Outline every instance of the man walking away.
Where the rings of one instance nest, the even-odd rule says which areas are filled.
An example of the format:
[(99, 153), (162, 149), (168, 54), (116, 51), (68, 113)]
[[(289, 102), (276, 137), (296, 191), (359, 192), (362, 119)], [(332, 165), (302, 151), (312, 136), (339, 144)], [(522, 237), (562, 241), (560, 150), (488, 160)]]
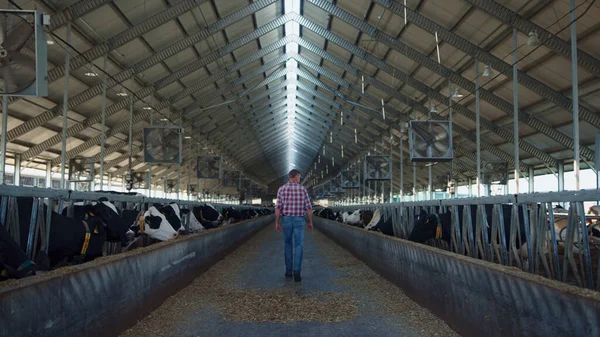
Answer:
[[(289, 182), (279, 188), (277, 196), (277, 203), (275, 213), (275, 218), (276, 230), (281, 232), (282, 228), (279, 223), (280, 214), (283, 218), (283, 231), (285, 247), (285, 262), (286, 268), (285, 277), (292, 278), (292, 260), (293, 262), (293, 277), (296, 282), (301, 281), (301, 267), (303, 252), (304, 229), (306, 224), (309, 230), (313, 230), (312, 217), (312, 208), (308, 193), (304, 187), (299, 183), (301, 176), (299, 170), (293, 169), (288, 173)], [(308, 217), (306, 221), (304, 217), (305, 212)]]

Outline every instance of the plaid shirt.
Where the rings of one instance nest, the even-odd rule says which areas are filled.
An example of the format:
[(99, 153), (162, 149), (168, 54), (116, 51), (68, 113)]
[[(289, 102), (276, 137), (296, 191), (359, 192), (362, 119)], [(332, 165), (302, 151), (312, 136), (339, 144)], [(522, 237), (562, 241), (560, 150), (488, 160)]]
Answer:
[(313, 209), (312, 208), (308, 193), (304, 187), (304, 186), (294, 182), (289, 182), (279, 188), (277, 195), (277, 203), (276, 208), (279, 209), (283, 216), (304, 216), (305, 211)]

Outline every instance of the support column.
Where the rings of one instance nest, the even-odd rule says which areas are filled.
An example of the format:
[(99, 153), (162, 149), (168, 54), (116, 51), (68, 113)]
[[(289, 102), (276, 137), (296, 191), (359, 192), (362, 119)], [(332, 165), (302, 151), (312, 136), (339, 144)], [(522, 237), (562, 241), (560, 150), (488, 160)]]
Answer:
[(16, 154), (15, 156), (14, 175), (14, 185), (17, 186), (21, 186), (21, 181), (20, 183), (21, 177), (21, 154)]
[(108, 175), (107, 188), (109, 190), (111, 190), (112, 186), (112, 173), (109, 172), (107, 175)]
[(69, 94), (70, 63), (70, 54), (71, 50), (70, 48), (72, 28), (72, 23), (70, 20), (67, 25), (67, 40), (65, 62), (65, 84), (63, 96), (63, 104), (62, 135), (61, 160), (61, 166), (60, 189), (67, 189), (65, 174), (66, 164), (67, 166), (66, 157), (67, 129), (68, 106)]
[(562, 160), (557, 160), (558, 181), (558, 192), (560, 192), (564, 191), (564, 161)]
[(596, 188), (600, 190), (600, 174), (599, 170), (600, 166), (600, 133), (597, 133), (595, 139), (595, 160), (596, 180)]
[(416, 179), (416, 163), (413, 162), (413, 197), (413, 201), (416, 201), (417, 199)]
[(102, 111), (101, 124), (100, 159), (100, 190), (103, 190), (104, 184), (104, 167), (105, 149), (106, 127), (106, 102), (107, 84), (108, 76), (106, 75), (106, 71), (108, 55), (106, 53), (104, 57), (103, 70), (103, 77), (104, 75), (102, 98)]
[(529, 193), (534, 193), (535, 190), (534, 185), (534, 170), (533, 166), (530, 166), (529, 169), (528, 178), (529, 176), (529, 190), (528, 188)]
[[(403, 152), (404, 154), (403, 147), (403, 132), (401, 132), (400, 139), (400, 189), (399, 193), (400, 199), (399, 201), (402, 202), (404, 201), (404, 173), (403, 156), (404, 158)], [(404, 131), (404, 127), (402, 125), (401, 127), (401, 131)]]
[(478, 59), (475, 59), (475, 88), (476, 120), (476, 162), (477, 168), (476, 172), (477, 176), (476, 178), (477, 188), (477, 197), (481, 197), (481, 149), (480, 138), (481, 134), (480, 125), (480, 105), (479, 82), (479, 75), (480, 77), (479, 68), (479, 64)]
[(572, 78), (573, 122), (573, 131), (574, 153), (574, 164), (573, 162), (575, 181), (575, 190), (580, 191), (580, 157), (579, 112), (579, 102), (578, 79), (577, 42), (576, 17), (575, 8), (575, 0), (570, 0), (570, 15), (571, 47)]
[(468, 186), (468, 197), (472, 197), (473, 195), (472, 190), (473, 180), (472, 178), (468, 178), (467, 182)]
[(513, 112), (514, 116), (513, 121), (514, 147), (514, 175), (516, 190), (516, 194), (520, 193), (519, 178), (520, 180), (520, 159), (519, 136), (519, 111), (518, 88), (518, 68), (517, 63), (519, 59), (518, 58), (517, 49), (518, 51), (517, 40), (518, 33), (516, 28), (513, 28), (513, 37), (512, 39), (513, 49)]
[(50, 160), (49, 159), (46, 163), (46, 176), (45, 187), (47, 188), (51, 188), (52, 186), (51, 181), (52, 179), (51, 175), (52, 161)]
[(3, 104), (2, 117), (2, 127), (0, 145), (0, 184), (5, 184), (6, 168), (6, 155), (7, 139), (6, 135), (8, 130), (7, 131), (8, 117), (8, 106), (9, 96), (3, 94), (2, 99)]

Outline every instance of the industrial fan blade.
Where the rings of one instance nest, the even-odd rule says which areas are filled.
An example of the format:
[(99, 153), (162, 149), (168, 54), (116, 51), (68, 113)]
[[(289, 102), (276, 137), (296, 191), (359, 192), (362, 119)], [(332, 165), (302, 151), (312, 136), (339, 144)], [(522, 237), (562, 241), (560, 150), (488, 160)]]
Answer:
[(35, 61), (28, 56), (22, 53), (12, 53), (10, 51), (7, 57), (0, 61), (0, 75), (3, 81), (3, 85), (2, 92), (6, 94), (10, 94), (18, 92), (30, 86), (36, 80)]
[[(2, 47), (9, 52), (17, 52), (21, 50), (29, 39), (32, 37), (35, 31), (33, 25), (20, 16), (12, 14), (6, 13), (0, 17), (0, 26), (9, 29), (4, 30), (3, 36)], [(9, 28), (8, 23), (9, 19), (14, 21)]]

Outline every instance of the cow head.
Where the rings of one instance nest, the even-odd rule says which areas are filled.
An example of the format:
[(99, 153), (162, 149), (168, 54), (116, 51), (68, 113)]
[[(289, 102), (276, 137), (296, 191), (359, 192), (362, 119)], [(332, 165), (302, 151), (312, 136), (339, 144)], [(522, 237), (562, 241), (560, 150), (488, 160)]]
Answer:
[(441, 223), (438, 216), (434, 214), (427, 215), (420, 215), (416, 222), (414, 227), (412, 231), (409, 236), (408, 240), (419, 243), (424, 243), (428, 240), (436, 237), (436, 231), (438, 227), (438, 224), (441, 225)]
[(182, 212), (180, 208), (176, 203), (173, 202), (161, 208), (160, 211), (171, 225), (175, 231), (185, 232), (185, 228), (182, 224), (181, 218)]
[(96, 218), (101, 219), (101, 223), (95, 222), (93, 231), (97, 232), (98, 224), (106, 229), (107, 241), (112, 242), (120, 242), (125, 245), (129, 241), (127, 237), (128, 225), (120, 216), (116, 207), (105, 198), (100, 198), (98, 202), (92, 205), (86, 205), (85, 208), (86, 218), (91, 219)]
[(149, 236), (160, 241), (164, 241), (172, 239), (178, 236), (178, 233), (166, 218), (156, 207), (152, 206), (144, 214), (144, 220), (145, 228), (144, 232)]

